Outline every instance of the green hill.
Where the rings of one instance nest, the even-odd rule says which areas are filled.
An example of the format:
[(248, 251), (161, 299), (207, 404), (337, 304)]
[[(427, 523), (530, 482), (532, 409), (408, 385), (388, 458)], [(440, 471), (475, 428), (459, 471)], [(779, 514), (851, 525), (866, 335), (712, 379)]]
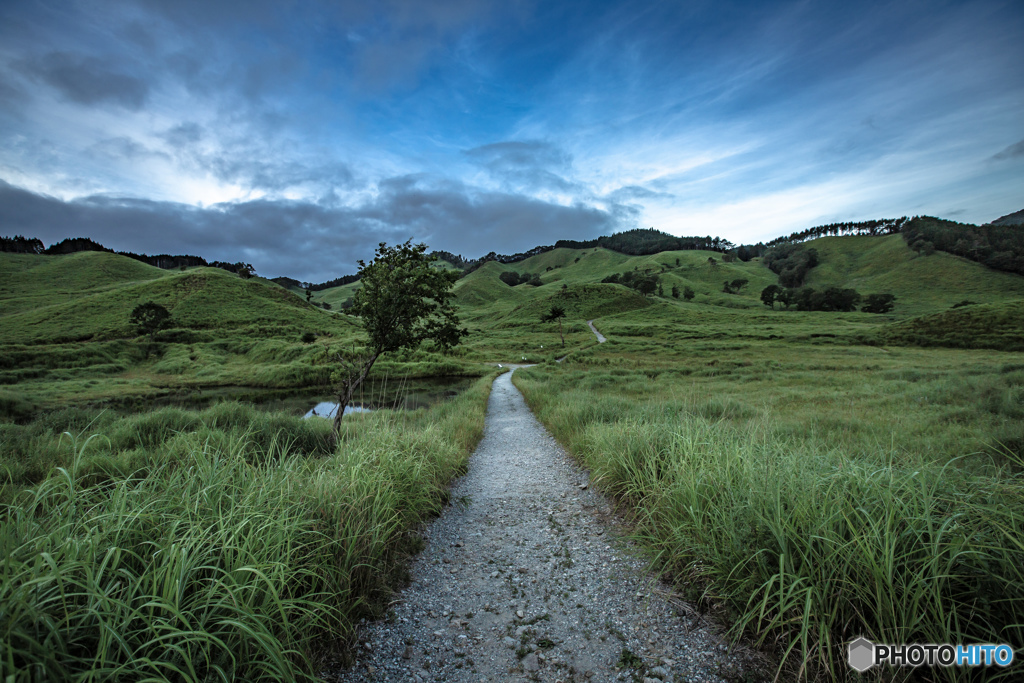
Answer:
[(920, 256), (908, 247), (900, 235), (882, 237), (856, 236), (819, 238), (807, 244), (819, 252), (819, 265), (809, 271), (805, 284), (815, 288), (834, 286), (852, 287), (862, 294), (889, 292), (897, 295), (895, 314), (914, 315), (946, 309), (965, 298), (982, 304), (1024, 298), (1024, 277), (991, 269), (978, 263), (940, 251), (928, 256)]
[(59, 256), (0, 253), (0, 315), (7, 315), (20, 311), (29, 311), (83, 297), (110, 291), (127, 285), (152, 281), (166, 276), (169, 272), (126, 257), (104, 252), (91, 251)]
[(939, 313), (912, 318), (885, 326), (878, 335), (885, 343), (961, 348), (987, 348), (1008, 351), (1024, 351), (1024, 300), (994, 304), (984, 304), (965, 306)]
[(564, 289), (552, 287), (535, 288), (539, 295), (534, 298), (517, 305), (507, 314), (496, 321), (498, 327), (538, 324), (541, 316), (549, 311), (552, 306), (559, 306), (565, 309), (567, 320), (586, 320), (643, 308), (651, 305), (651, 299), (619, 285), (609, 284), (573, 284)]
[[(260, 331), (264, 334), (286, 333), (304, 329), (348, 328), (352, 322), (318, 310), (276, 285), (261, 279), (244, 280), (233, 274), (217, 268), (198, 268), (183, 272), (159, 270), (126, 257), (97, 252), (83, 252), (67, 256), (25, 256), (4, 254), (0, 262), (15, 272), (9, 295), (4, 291), (0, 343), (48, 343), (95, 339), (131, 338), (137, 336), (128, 323), (130, 313), (140, 302), (153, 301), (167, 307), (172, 317), (171, 327), (193, 330)], [(38, 264), (26, 263), (25, 258), (41, 260)], [(20, 256), (14, 264), (9, 263), (11, 256)]]

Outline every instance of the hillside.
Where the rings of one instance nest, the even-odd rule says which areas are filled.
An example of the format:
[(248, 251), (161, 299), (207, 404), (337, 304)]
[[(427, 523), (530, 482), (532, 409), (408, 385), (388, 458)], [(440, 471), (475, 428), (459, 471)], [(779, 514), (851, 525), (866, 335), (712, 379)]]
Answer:
[(991, 222), (991, 225), (1005, 226), (1016, 225), (1024, 225), (1024, 209), (1001, 217)]
[(919, 255), (908, 247), (900, 235), (877, 237), (823, 237), (807, 244), (818, 251), (820, 264), (809, 271), (805, 284), (815, 288), (834, 286), (852, 287), (863, 295), (887, 292), (895, 294), (897, 305), (895, 313), (899, 315), (914, 315), (948, 308), (957, 302), (968, 299), (982, 304), (1024, 298), (1024, 277), (994, 270), (983, 265), (948, 253), (937, 251), (927, 256)]
[(938, 313), (912, 318), (885, 326), (879, 333), (879, 338), (887, 343), (976, 349), (985, 348), (1019, 352), (1024, 351), (1024, 300), (994, 304), (983, 304), (966, 306)]
[(98, 294), (128, 285), (152, 281), (166, 276), (168, 272), (132, 259), (105, 252), (85, 251), (74, 254), (58, 256), (0, 253), (0, 314), (5, 316), (19, 311), (34, 310), (86, 296)]
[(73, 255), (52, 257), (3, 254), (0, 263), (11, 276), (4, 288), (0, 343), (37, 343), (134, 337), (136, 333), (129, 327), (128, 318), (133, 308), (140, 303), (153, 300), (171, 311), (172, 327), (194, 330), (261, 330), (265, 333), (290, 330), (349, 327), (352, 323), (315, 309), (276, 285), (258, 278), (246, 280), (218, 268), (199, 268), (186, 271), (164, 271), (121, 256), (99, 252), (81, 252)]

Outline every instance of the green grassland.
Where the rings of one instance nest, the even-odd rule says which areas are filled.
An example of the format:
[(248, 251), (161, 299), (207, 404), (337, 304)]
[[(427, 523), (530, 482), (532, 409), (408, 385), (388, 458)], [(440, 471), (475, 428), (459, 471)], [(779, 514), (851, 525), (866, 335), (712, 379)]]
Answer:
[(418, 546), (411, 532), (420, 521), (437, 513), (446, 501), (448, 481), (465, 470), (466, 458), (481, 436), (491, 374), (455, 400), (412, 413), (377, 412), (346, 421), (338, 451), (328, 449), (329, 422), (262, 413), (242, 404), (224, 403), (199, 413), (169, 408), (130, 417), (69, 408), (27, 425), (0, 425), (3, 464), (8, 474), (0, 536), (0, 599), (4, 637), (0, 642), (0, 669), (5, 681), (76, 680), (287, 681), (316, 679), (316, 662), (351, 637), (359, 618), (379, 616), (393, 585), (403, 579), (403, 559)]
[[(99, 252), (83, 252), (66, 256), (0, 254), (0, 271), (4, 276), (0, 302), (0, 413), (22, 417), (40, 408), (51, 409), (73, 403), (97, 403), (127, 396), (156, 396), (183, 389), (237, 385), (268, 388), (329, 386), (336, 353), (357, 343), (359, 321), (349, 316), (321, 309), (276, 284), (259, 278), (244, 279), (218, 268), (196, 268), (185, 271), (164, 271), (123, 256)], [(385, 359), (375, 370), (377, 375), (433, 376), (451, 374), (481, 374), (482, 367), (420, 350)], [(154, 342), (137, 336), (128, 321), (134, 307), (149, 300), (166, 307), (171, 315), (170, 326), (156, 334)], [(316, 336), (312, 343), (302, 341), (307, 332)]]
[(939, 251), (929, 256), (920, 256), (907, 247), (901, 235), (881, 237), (827, 237), (814, 240), (811, 244), (819, 253), (821, 264), (810, 271), (806, 285), (821, 289), (833, 285), (851, 287), (864, 294), (890, 292), (897, 294), (897, 311), (903, 315), (932, 313), (966, 299), (981, 303), (995, 303), (1013, 299), (1024, 299), (1024, 278), (1013, 274), (992, 270), (966, 259)]
[[(734, 635), (749, 637), (774, 655), (785, 678), (846, 679), (844, 642), (859, 635), (886, 642), (1022, 642), (1024, 618), (1024, 279), (943, 253), (918, 257), (898, 236), (821, 238), (808, 243), (820, 253), (806, 285), (896, 294), (896, 309), (883, 315), (769, 309), (760, 302), (760, 289), (779, 280), (760, 260), (725, 262), (717, 252), (683, 251), (635, 257), (600, 248), (552, 250), (513, 264), (487, 263), (458, 281), (454, 293), (468, 337), (447, 357), (426, 348), (386, 355), (374, 369), (389, 376), (488, 373), (487, 365), (529, 361), (539, 366), (516, 373), (516, 382), (539, 417), (635, 522), (636, 535), (679, 590), (728, 618)], [(338, 311), (359, 283), (313, 293), (333, 311), (306, 304), (304, 293), (213, 269), (164, 272), (114, 254), (0, 257), (0, 465), (6, 473), (5, 549), (13, 557), (0, 588), (24, 616), (36, 609), (19, 579), (30, 570), (25, 547), (57, 548), (69, 538), (83, 539), (100, 514), (122, 536), (97, 536), (75, 557), (54, 549), (82, 597), (109, 588), (87, 574), (123, 537), (122, 570), (141, 578), (103, 613), (74, 621), (124, 620), (143, 595), (154, 595), (182, 565), (159, 565), (151, 576), (131, 563), (147, 530), (134, 500), (148, 499), (187, 543), (188, 566), (207, 566), (202, 514), (192, 520), (169, 491), (187, 490), (186, 500), (227, 501), (230, 513), (208, 533), (223, 534), (272, 510), (282, 524), (266, 524), (268, 554), (226, 534), (218, 543), (238, 543), (238, 562), (268, 567), (290, 537), (300, 539), (295, 567), (273, 564), (271, 595), (242, 582), (236, 565), (210, 568), (228, 594), (188, 593), (189, 603), (160, 602), (163, 615), (187, 609), (202, 624), (234, 619), (256, 636), (200, 629), (176, 632), (185, 656), (152, 664), (167, 672), (201, 660), (182, 680), (199, 680), (222, 670), (242, 678), (282, 679), (306, 674), (322, 640), (345, 636), (364, 606), (380, 605), (385, 589), (373, 576), (393, 574), (410, 524), (439, 508), (447, 483), (479, 436), (488, 382), (442, 407), (401, 416), (386, 412), (347, 421), (343, 448), (325, 451), (325, 426), (229, 403), (198, 412), (164, 409), (127, 417), (96, 406), (128, 397), (233, 385), (281, 388), (330, 384), (337, 351), (359, 343), (359, 321)], [(151, 341), (128, 328), (129, 311), (148, 299), (168, 306), (174, 324)], [(648, 296), (602, 279), (627, 272), (658, 273), (663, 294)], [(13, 655), (54, 667), (87, 665), (40, 651), (22, 631)], [(510, 287), (498, 277), (506, 271), (538, 274), (542, 284)], [(556, 324), (540, 320), (553, 305), (565, 308), (563, 348)], [(113, 644), (102, 642), (99, 668), (120, 666)], [(340, 572), (325, 568), (322, 558), (340, 553), (347, 559)], [(247, 598), (224, 617), (235, 584)], [(695, 290), (692, 302), (670, 296), (672, 285)], [(723, 281), (748, 280), (737, 295), (722, 292)], [(585, 322), (592, 319), (609, 341), (599, 345)]]

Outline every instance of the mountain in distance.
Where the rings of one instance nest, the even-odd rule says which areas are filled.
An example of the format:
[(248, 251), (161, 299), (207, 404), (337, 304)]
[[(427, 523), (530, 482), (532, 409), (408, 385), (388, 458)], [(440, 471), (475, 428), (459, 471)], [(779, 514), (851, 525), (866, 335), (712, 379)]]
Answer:
[(1022, 210), (1003, 216), (989, 223), (990, 225), (1007, 226), (1024, 226), (1024, 208)]

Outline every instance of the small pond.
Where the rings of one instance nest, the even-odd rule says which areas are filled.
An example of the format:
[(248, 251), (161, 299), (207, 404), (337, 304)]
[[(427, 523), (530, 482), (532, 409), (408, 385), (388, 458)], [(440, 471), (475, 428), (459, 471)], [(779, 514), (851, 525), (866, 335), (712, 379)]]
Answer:
[[(189, 389), (152, 398), (132, 398), (119, 401), (111, 407), (128, 412), (136, 412), (166, 406), (173, 406), (198, 410), (225, 401), (247, 402), (262, 410), (284, 412), (298, 416), (312, 417), (314, 409), (318, 417), (333, 417), (336, 396), (328, 386), (302, 390), (272, 390), (240, 386), (205, 389)], [(356, 392), (350, 405), (346, 407), (345, 414), (382, 409), (413, 410), (429, 406), (457, 395), (473, 384), (477, 377), (436, 377), (419, 379), (394, 378), (366, 380)]]

